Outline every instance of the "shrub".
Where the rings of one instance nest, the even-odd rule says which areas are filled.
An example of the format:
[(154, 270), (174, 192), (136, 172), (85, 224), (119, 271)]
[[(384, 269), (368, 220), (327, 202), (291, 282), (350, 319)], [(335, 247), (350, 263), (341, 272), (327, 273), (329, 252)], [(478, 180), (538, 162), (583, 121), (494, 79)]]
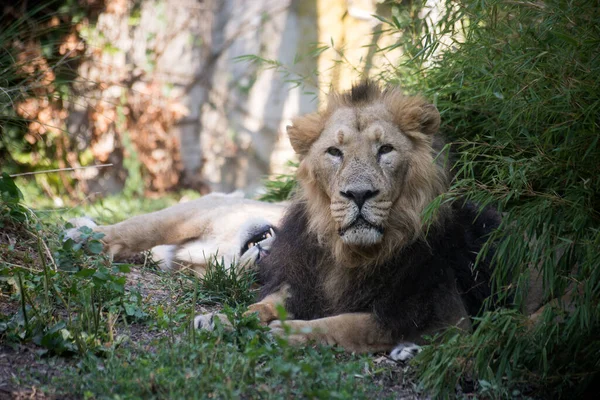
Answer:
[(124, 273), (129, 272), (129, 266), (112, 264), (107, 255), (102, 255), (101, 234), (92, 232), (88, 227), (79, 229), (84, 243), (77, 243), (58, 233), (62, 226), (53, 226), (41, 221), (35, 213), (21, 203), (22, 195), (12, 179), (5, 173), (0, 176), (0, 226), (2, 233), (0, 240), (0, 294), (6, 300), (0, 319), (0, 340), (11, 342), (31, 341), (49, 351), (57, 354), (94, 352), (99, 353), (110, 350), (122, 340), (116, 333), (115, 324), (119, 318), (125, 321), (140, 320), (146, 317), (139, 294), (131, 291), (125, 292), (126, 279)]

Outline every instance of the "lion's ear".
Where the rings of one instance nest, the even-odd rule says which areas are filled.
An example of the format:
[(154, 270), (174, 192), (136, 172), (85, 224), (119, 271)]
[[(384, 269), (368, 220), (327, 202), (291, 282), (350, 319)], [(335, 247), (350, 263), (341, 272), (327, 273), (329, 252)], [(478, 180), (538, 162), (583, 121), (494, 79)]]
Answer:
[(414, 102), (402, 112), (397, 119), (398, 125), (406, 131), (404, 132), (417, 131), (429, 136), (431, 136), (437, 133), (439, 128), (441, 119), (437, 108), (433, 105), (426, 102), (420, 98), (410, 98)]
[(427, 104), (422, 105), (421, 110), (420, 120), (421, 132), (422, 132), (428, 135), (433, 135), (437, 133), (439, 129), (441, 121), (440, 113), (436, 107), (432, 104)]
[(406, 133), (415, 132), (420, 132), (428, 136), (437, 133), (440, 125), (440, 115), (436, 107), (428, 102), (420, 96), (407, 96), (402, 93), (400, 89), (395, 87), (387, 89), (384, 93), (384, 100), (389, 111), (393, 114), (395, 123)]
[(292, 146), (294, 150), (298, 155), (302, 156), (306, 155), (314, 142), (320, 135), (323, 128), (323, 124), (321, 116), (317, 113), (313, 113), (293, 119), (292, 125), (287, 126), (287, 132)]

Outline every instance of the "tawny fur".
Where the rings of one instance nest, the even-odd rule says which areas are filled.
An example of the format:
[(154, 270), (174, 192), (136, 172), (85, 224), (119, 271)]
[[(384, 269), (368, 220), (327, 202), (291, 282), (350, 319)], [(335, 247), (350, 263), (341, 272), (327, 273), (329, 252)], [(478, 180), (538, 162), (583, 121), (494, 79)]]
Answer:
[(113, 225), (96, 226), (91, 220), (77, 219), (70, 221), (75, 228), (67, 231), (67, 235), (77, 240), (77, 227), (85, 225), (104, 235), (102, 239), (106, 251), (117, 259), (123, 259), (143, 251), (154, 249), (153, 254), (162, 254), (165, 264), (166, 269), (190, 268), (202, 276), (205, 272), (208, 261), (214, 256), (223, 261), (226, 269), (234, 262), (239, 262), (245, 266), (253, 267), (260, 250), (257, 246), (241, 254), (240, 250), (256, 225), (269, 225), (277, 227), (286, 208), (285, 204), (268, 203), (247, 199), (235, 194), (227, 195), (219, 193), (213, 193), (196, 200), (178, 204), (156, 212), (133, 217)]

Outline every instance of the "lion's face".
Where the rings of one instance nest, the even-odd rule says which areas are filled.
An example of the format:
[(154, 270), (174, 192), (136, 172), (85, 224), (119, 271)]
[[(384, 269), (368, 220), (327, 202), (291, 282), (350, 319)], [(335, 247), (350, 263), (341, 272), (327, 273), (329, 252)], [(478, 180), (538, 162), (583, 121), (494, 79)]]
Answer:
[(408, 168), (409, 154), (415, 149), (411, 142), (392, 121), (392, 116), (382, 104), (373, 104), (360, 109), (344, 107), (333, 112), (326, 122), (320, 136), (311, 147), (307, 158), (323, 191), (330, 199), (330, 212), (340, 237), (345, 244), (352, 246), (370, 246), (380, 243), (385, 233), (392, 206), (399, 197), (404, 177)]
[(334, 245), (340, 253), (344, 247), (362, 251), (380, 247), (387, 242), (401, 245), (415, 238), (420, 232), (421, 221), (420, 215), (426, 205), (445, 189), (447, 175), (445, 169), (434, 162), (435, 153), (432, 149), (433, 137), (439, 127), (439, 114), (435, 108), (420, 98), (404, 96), (399, 90), (393, 89), (382, 92), (375, 86), (369, 84), (353, 88), (351, 93), (332, 96), (326, 111), (298, 118), (288, 130), (292, 144), (301, 157), (298, 176), (309, 211), (310, 229), (323, 238), (329, 235), (336, 235), (343, 246)]

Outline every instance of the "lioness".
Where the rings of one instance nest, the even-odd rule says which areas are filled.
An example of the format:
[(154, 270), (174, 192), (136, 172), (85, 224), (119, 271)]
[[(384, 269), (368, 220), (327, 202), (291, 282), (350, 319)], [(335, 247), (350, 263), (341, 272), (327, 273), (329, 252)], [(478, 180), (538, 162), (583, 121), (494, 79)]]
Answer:
[(153, 257), (163, 269), (190, 268), (200, 275), (204, 274), (209, 260), (214, 256), (223, 261), (225, 268), (236, 262), (243, 267), (254, 268), (257, 262), (268, 253), (286, 206), (282, 203), (268, 203), (243, 198), (242, 194), (235, 193), (226, 195), (221, 193), (212, 193), (195, 200), (178, 204), (159, 211), (133, 217), (113, 225), (99, 226), (88, 218), (77, 218), (69, 221), (73, 228), (66, 231), (66, 237), (79, 240), (79, 228), (86, 226), (104, 235), (102, 239), (106, 251), (116, 259), (123, 259), (143, 251), (151, 250)]
[[(277, 318), (276, 305), (283, 305), (291, 319), (285, 322), (294, 333), (291, 340), (299, 342), (309, 340), (338, 345), (352, 352), (388, 351), (401, 344), (395, 351), (402, 360), (414, 355), (414, 343), (422, 343), (422, 336), (452, 325), (469, 328), (469, 317), (480, 310), (483, 300), (490, 295), (489, 278), (489, 257), (480, 261), (476, 271), (473, 266), (486, 237), (500, 222), (496, 211), (486, 209), (481, 212), (473, 204), (462, 202), (443, 205), (429, 226), (424, 226), (422, 215), (425, 207), (437, 196), (447, 191), (451, 179), (446, 160), (440, 153), (444, 143), (438, 134), (440, 116), (436, 108), (420, 97), (409, 97), (393, 86), (382, 91), (377, 85), (367, 82), (353, 87), (348, 93), (331, 95), (324, 111), (295, 118), (288, 130), (290, 141), (300, 160), (297, 176), (300, 186), (268, 255), (258, 264), (259, 278), (263, 285), (260, 301), (248, 308), (275, 332), (282, 332), (282, 324)], [(212, 329), (213, 314), (196, 317), (195, 323), (198, 328)]]

